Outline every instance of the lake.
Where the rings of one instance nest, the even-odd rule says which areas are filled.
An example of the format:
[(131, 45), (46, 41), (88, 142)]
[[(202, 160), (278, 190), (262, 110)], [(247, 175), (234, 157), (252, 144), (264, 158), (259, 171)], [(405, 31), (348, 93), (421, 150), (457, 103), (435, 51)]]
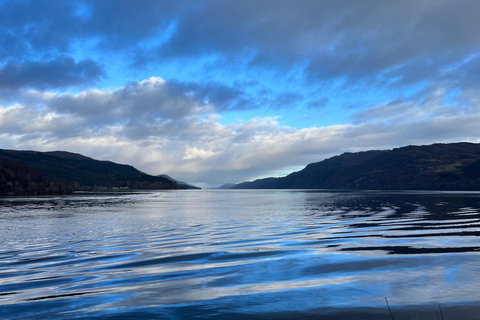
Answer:
[(442, 192), (340, 192), (309, 190), (190, 190), (143, 193), (0, 198), (0, 319), (336, 319), (392, 319), (384, 297), (396, 319), (478, 319), (480, 306), (480, 193)]

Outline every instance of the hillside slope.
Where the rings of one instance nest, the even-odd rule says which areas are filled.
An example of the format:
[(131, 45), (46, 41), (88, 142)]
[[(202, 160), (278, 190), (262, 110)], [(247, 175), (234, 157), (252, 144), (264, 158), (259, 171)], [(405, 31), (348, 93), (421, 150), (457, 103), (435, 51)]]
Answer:
[(188, 183), (184, 181), (180, 181), (173, 178), (166, 174), (161, 174), (156, 176), (161, 177), (162, 177), (170, 180), (177, 183), (179, 185), (186, 188), (187, 189), (201, 189), (201, 188)]
[(119, 188), (138, 189), (184, 189), (176, 183), (168, 179), (148, 175), (143, 173), (131, 166), (119, 164), (108, 161), (100, 161), (77, 154), (60, 151), (48, 152), (4, 150), (0, 149), (0, 195), (56, 194), (67, 194), (76, 191), (88, 191)]
[(310, 164), (302, 170), (281, 178), (268, 178), (234, 185), (236, 189), (358, 189), (383, 190), (480, 190), (480, 144), (468, 143), (455, 143), (453, 144), (436, 144), (425, 146), (410, 146), (389, 150), (352, 153), (346, 153), (315, 163)]

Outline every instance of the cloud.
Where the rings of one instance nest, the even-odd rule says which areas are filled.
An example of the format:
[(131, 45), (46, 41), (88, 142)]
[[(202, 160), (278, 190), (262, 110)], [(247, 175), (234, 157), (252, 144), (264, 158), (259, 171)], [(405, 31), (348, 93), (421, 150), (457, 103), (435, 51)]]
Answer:
[(97, 132), (111, 127), (118, 135), (123, 135), (132, 139), (143, 139), (150, 136), (160, 135), (170, 132), (180, 135), (187, 130), (193, 130), (191, 118), (197, 120), (212, 112), (211, 106), (184, 88), (168, 82), (158, 77), (153, 77), (139, 82), (131, 82), (123, 87), (111, 90), (101, 90), (95, 89), (83, 91), (76, 93), (55, 93), (35, 90), (31, 90), (25, 93), (24, 98), (25, 102), (29, 108), (39, 110), (45, 113), (53, 113), (62, 117), (74, 117), (80, 126), (71, 128), (69, 135), (79, 135), (81, 131), (90, 130)]
[[(118, 76), (112, 68), (134, 68), (149, 70), (158, 64), (165, 66), (170, 63), (191, 66), (191, 72), (204, 79), (193, 81), (177, 80), (177, 86), (188, 87), (198, 98), (216, 105), (218, 111), (263, 110), (326, 106), (322, 99), (328, 98), (328, 109), (340, 105), (334, 102), (328, 87), (355, 93), (353, 97), (361, 100), (360, 93), (367, 88), (390, 96), (401, 95), (406, 86), (420, 86), (449, 83), (449, 90), (461, 90), (478, 82), (473, 73), (478, 64), (476, 54), (480, 48), (476, 31), (480, 26), (477, 14), (480, 10), (480, 3), (466, 0), (453, 1), (445, 0), (408, 1), (400, 3), (370, 0), (360, 2), (343, 0), (335, 1), (300, 0), (294, 3), (286, 0), (206, 1), (144, 1), (140, 4), (129, 1), (93, 1), (57, 2), (39, 0), (35, 1), (5, 1), (0, 4), (0, 86), (11, 88), (59, 88), (92, 85), (100, 80)], [(272, 93), (262, 97), (251, 87), (238, 87), (232, 84), (253, 79)], [(317, 84), (323, 84), (327, 91), (313, 97)], [(255, 78), (266, 71), (273, 79)], [(167, 77), (171, 86), (175, 85), (176, 77)], [(146, 77), (158, 75), (157, 70)], [(7, 99), (9, 94), (3, 93), (3, 99)], [(283, 80), (284, 87), (277, 86)], [(291, 83), (294, 89), (286, 88)]]
[(186, 0), (180, 4), (176, 1), (157, 1), (145, 0), (141, 2), (108, 0), (98, 1), (85, 0), (75, 1), (27, 0), (23, 1), (1, 1), (0, 6), (0, 59), (14, 56), (20, 59), (39, 53), (62, 54), (68, 53), (74, 43), (91, 39), (99, 39), (98, 48), (107, 51), (129, 50), (146, 39), (153, 37), (165, 30), (173, 20), (193, 2)]
[(324, 98), (317, 99), (308, 103), (308, 108), (315, 109), (320, 109), (324, 108), (328, 105), (329, 99), (326, 97), (322, 97)]
[(9, 107), (0, 109), (0, 132), (15, 135), (23, 135), (53, 133), (57, 135), (67, 132), (70, 132), (72, 127), (81, 124), (76, 118), (70, 115), (62, 116), (53, 112), (36, 110), (35, 108), (30, 108), (20, 105), (14, 105)]
[[(431, 64), (441, 67), (460, 61), (467, 54), (478, 50), (478, 39), (475, 32), (480, 26), (475, 13), (480, 10), (480, 5), (471, 1), (431, 1), (394, 3), (374, 0), (361, 2), (347, 1), (301, 1), (293, 3), (289, 1), (238, 1), (206, 2), (190, 10), (183, 11), (179, 14), (175, 30), (169, 38), (156, 49), (159, 58), (167, 57), (172, 58), (219, 54), (231, 57), (243, 56), (250, 59), (253, 65), (276, 67), (286, 62), (289, 66), (302, 61), (309, 61), (307, 71), (312, 79), (328, 79), (338, 77), (347, 77), (351, 79), (375, 78), (380, 72), (421, 62), (425, 67)], [(421, 75), (421, 69), (415, 74), (409, 75), (407, 80), (413, 81)]]
[[(132, 164), (149, 173), (167, 173), (182, 180), (213, 185), (255, 178), (290, 167), (304, 165), (342, 152), (395, 147), (403, 145), (479, 139), (480, 92), (478, 88), (480, 63), (478, 34), (480, 3), (466, 0), (385, 1), (377, 0), (355, 1), (284, 0), (244, 1), (126, 1), (106, 0), (64, 1), (0, 1), (0, 136), (5, 147), (47, 150), (60, 149), (84, 153), (89, 156)], [(284, 125), (313, 115), (308, 127), (296, 128)]]
[(223, 111), (239, 110), (252, 107), (252, 103), (240, 104), (243, 99), (248, 100), (244, 91), (244, 86), (233, 87), (211, 81), (203, 83), (193, 82), (182, 82), (174, 80), (169, 80), (168, 86), (173, 90), (181, 92), (188, 92), (191, 94), (196, 96), (199, 100), (215, 105), (218, 112)]
[(32, 61), (28, 60), (18, 63), (10, 61), (0, 69), (0, 89), (15, 89), (29, 87), (42, 89), (51, 88), (63, 88), (73, 86), (77, 86), (93, 82), (106, 75), (103, 68), (92, 60), (88, 59), (76, 62), (70, 57), (64, 56), (48, 61)]
[[(477, 14), (480, 10), (480, 3), (466, 0), (454, 1), (441, 0), (411, 1), (399, 3), (371, 0), (359, 2), (343, 0), (335, 1), (300, 0), (294, 3), (285, 0), (245, 1), (184, 1), (180, 4), (176, 1), (144, 1), (140, 4), (129, 1), (102, 1), (56, 2), (36, 0), (38, 1), (3, 2), (0, 17), (0, 25), (3, 30), (0, 34), (0, 58), (47, 52), (68, 53), (74, 43), (91, 39), (99, 40), (95, 48), (108, 52), (122, 52), (136, 60), (135, 53), (154, 63), (166, 58), (172, 59), (197, 58), (203, 55), (218, 55), (232, 59), (241, 57), (254, 66), (277, 68), (281, 66), (289, 68), (306, 61), (306, 71), (312, 80), (346, 77), (353, 80), (368, 78), (373, 80), (381, 73), (402, 78), (404, 82), (420, 80), (425, 73), (431, 75), (435, 73), (430, 66), (435, 65), (440, 68), (457, 63), (479, 48), (477, 31), (480, 27)], [(422, 66), (416, 73), (414, 66)], [(131, 55), (132, 47), (138, 51)]]
[[(166, 173), (178, 178), (207, 186), (214, 186), (229, 182), (238, 182), (272, 174), (288, 167), (303, 166), (346, 151), (393, 148), (407, 144), (419, 144), (467, 140), (474, 141), (479, 135), (480, 108), (460, 109), (455, 105), (444, 105), (444, 97), (440, 92), (424, 100), (424, 108), (404, 100), (393, 101), (358, 112), (356, 124), (335, 125), (297, 129), (279, 124), (277, 117), (258, 117), (225, 125), (219, 123), (221, 117), (216, 111), (215, 106), (203, 101), (203, 96), (197, 96), (186, 88), (159, 78), (150, 78), (112, 90), (86, 90), (76, 94), (30, 91), (24, 103), (0, 107), (0, 134), (5, 147), (14, 145), (16, 149), (63, 150), (83, 153), (91, 157), (135, 165), (141, 170), (154, 174)], [(427, 108), (430, 116), (424, 116)]]
[(14, 57), (21, 60), (30, 55), (37, 53), (53, 51), (64, 52), (68, 50), (69, 44), (72, 39), (78, 32), (81, 21), (75, 14), (75, 7), (74, 2), (38, 1), (30, 1), (1, 1), (0, 6), (0, 58), (9, 58)]

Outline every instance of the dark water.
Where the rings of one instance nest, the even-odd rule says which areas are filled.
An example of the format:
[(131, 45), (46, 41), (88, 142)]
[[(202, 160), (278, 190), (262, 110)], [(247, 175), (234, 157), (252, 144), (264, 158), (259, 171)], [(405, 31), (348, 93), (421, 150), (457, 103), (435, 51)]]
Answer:
[(121, 195), (81, 195), (61, 197), (0, 198), (0, 319), (141, 319), (392, 319), (384, 301), (386, 296), (397, 320), (406, 319), (480, 319), (480, 193), (402, 193), (290, 191), (215, 191), (203, 190)]

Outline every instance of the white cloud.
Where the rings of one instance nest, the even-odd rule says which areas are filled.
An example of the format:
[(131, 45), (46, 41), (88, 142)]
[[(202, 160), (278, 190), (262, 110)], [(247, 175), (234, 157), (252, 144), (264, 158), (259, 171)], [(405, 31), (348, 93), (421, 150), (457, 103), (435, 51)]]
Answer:
[(185, 149), (185, 154), (182, 159), (183, 160), (190, 160), (199, 159), (206, 160), (212, 158), (217, 153), (211, 150), (200, 149), (195, 147), (186, 146)]
[(297, 129), (280, 125), (277, 117), (258, 117), (225, 125), (220, 124), (221, 117), (215, 113), (214, 105), (207, 105), (199, 101), (194, 94), (180, 90), (178, 86), (172, 90), (168, 81), (156, 77), (112, 90), (89, 90), (76, 93), (27, 92), (24, 103), (0, 107), (0, 131), (4, 148), (47, 150), (63, 150), (81, 153), (94, 158), (133, 165), (150, 174), (166, 173), (174, 177), (204, 186), (214, 186), (229, 182), (236, 182), (276, 173), (287, 167), (303, 166), (346, 151), (354, 151), (391, 148), (409, 144), (425, 144), (434, 142), (477, 141), (480, 134), (480, 110), (472, 97), (469, 101), (471, 108), (460, 108), (455, 104), (445, 105), (436, 91), (428, 96), (418, 105), (406, 100), (392, 101), (361, 111), (357, 115), (358, 121), (354, 124), (337, 125)]

